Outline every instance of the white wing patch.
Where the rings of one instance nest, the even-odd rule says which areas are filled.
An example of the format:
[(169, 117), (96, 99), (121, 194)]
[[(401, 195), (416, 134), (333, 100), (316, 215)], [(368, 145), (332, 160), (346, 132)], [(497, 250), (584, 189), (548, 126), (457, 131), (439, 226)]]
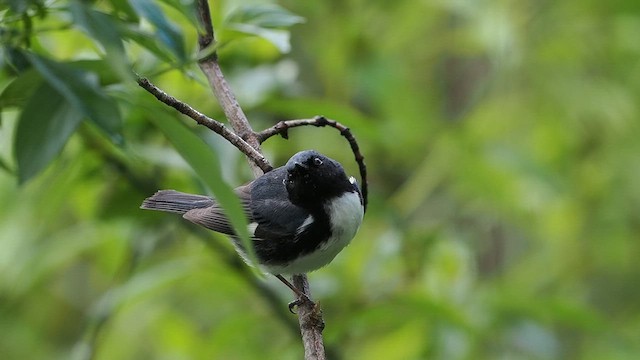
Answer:
[(252, 222), (248, 224), (247, 228), (249, 233), (251, 237), (253, 237), (255, 236), (255, 232), (259, 224), (256, 222)]
[(311, 215), (309, 215), (305, 220), (298, 228), (296, 232), (296, 236), (300, 234), (307, 228), (312, 224), (313, 224), (315, 220), (313, 216)]

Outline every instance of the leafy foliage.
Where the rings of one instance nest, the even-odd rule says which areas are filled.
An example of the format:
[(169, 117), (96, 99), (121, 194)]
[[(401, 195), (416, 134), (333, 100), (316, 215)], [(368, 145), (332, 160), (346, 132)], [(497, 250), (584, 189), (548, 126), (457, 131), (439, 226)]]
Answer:
[[(572, 0), (561, 2), (316, 1), (248, 2), (212, 1), (218, 55), (234, 90), (256, 130), (284, 119), (324, 115), (349, 125), (359, 141), (370, 171), (370, 205), (362, 228), (353, 243), (329, 266), (310, 275), (312, 287), (324, 310), (326, 342), (335, 358), (472, 359), (634, 359), (640, 351), (640, 300), (637, 263), (640, 201), (638, 156), (640, 73), (637, 66), (640, 11), (636, 1), (601, 2)], [(132, 74), (147, 76), (166, 91), (216, 119), (224, 118), (197, 67), (195, 8), (192, 1), (27, 1), (0, 1), (0, 351), (3, 358), (261, 358), (298, 359), (302, 353), (294, 318), (285, 311), (291, 294), (275, 280), (252, 277), (224, 237), (195, 229), (176, 216), (139, 211), (141, 200), (161, 187), (225, 197), (231, 187), (251, 179), (244, 158), (218, 137), (189, 123), (136, 86)], [(270, 139), (263, 147), (276, 166), (300, 149), (313, 148), (341, 161), (352, 174), (357, 170), (346, 143), (330, 129), (291, 129), (290, 140)]]
[(82, 119), (82, 114), (74, 109), (60, 94), (47, 83), (43, 83), (36, 90), (34, 94), (25, 105), (16, 129), (15, 144), (16, 161), (19, 165), (19, 180), (24, 181), (30, 178), (42, 170), (61, 150)]

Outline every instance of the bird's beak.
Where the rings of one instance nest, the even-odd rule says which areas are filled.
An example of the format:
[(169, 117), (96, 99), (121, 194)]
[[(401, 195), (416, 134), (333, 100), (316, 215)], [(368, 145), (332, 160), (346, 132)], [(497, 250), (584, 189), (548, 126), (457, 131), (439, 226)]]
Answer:
[(307, 173), (308, 169), (308, 166), (303, 163), (297, 162), (296, 162), (289, 166), (288, 171), (289, 175), (295, 177), (302, 176), (302, 175)]
[(300, 171), (309, 169), (308, 168), (308, 166), (304, 164), (297, 162), (294, 163), (295, 170)]

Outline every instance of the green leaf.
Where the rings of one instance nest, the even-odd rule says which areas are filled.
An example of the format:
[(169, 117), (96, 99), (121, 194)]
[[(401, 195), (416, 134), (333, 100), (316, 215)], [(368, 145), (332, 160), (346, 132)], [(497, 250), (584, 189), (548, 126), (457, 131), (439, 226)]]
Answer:
[(3, 46), (0, 53), (0, 59), (3, 65), (6, 64), (13, 72), (17, 73), (21, 73), (27, 71), (31, 66), (28, 61), (25, 57), (23, 51), (19, 48), (8, 45), (9, 46)]
[(42, 77), (35, 69), (30, 69), (22, 73), (5, 88), (0, 95), (0, 109), (11, 107), (24, 107), (25, 104), (30, 97), (38, 87), (42, 81)]
[(110, 70), (116, 73), (119, 77), (125, 81), (131, 79), (133, 75), (127, 60), (123, 44), (116, 23), (110, 15), (96, 11), (88, 7), (84, 2), (78, 1), (72, 1), (70, 8), (74, 19), (74, 23), (78, 25), (94, 39), (98, 41), (104, 49)]
[(39, 6), (41, 6), (41, 1), (35, 0), (9, 0), (5, 2), (9, 5), (9, 10), (14, 13), (17, 14), (21, 14), (26, 12), (29, 8), (30, 7), (34, 5)]
[(212, 192), (217, 201), (221, 204), (234, 229), (235, 233), (239, 236), (246, 249), (249, 249), (249, 258), (255, 264), (255, 254), (249, 237), (247, 220), (239, 200), (233, 189), (226, 184), (222, 177), (218, 158), (212, 151), (205, 142), (179, 122), (171, 118), (163, 116), (152, 116), (148, 118), (161, 130), (196, 173), (204, 182)]
[(7, 163), (4, 159), (0, 158), (0, 168), (7, 172), (8, 173), (13, 174), (14, 172), (13, 170)]
[(251, 36), (256, 36), (265, 40), (271, 43), (282, 53), (287, 53), (291, 50), (290, 39), (290, 33), (288, 30), (284, 30), (264, 28), (250, 24), (233, 24), (228, 26), (225, 38), (227, 38), (231, 30), (243, 35), (239, 36), (234, 34), (231, 38), (239, 38)]
[(200, 24), (197, 13), (196, 1), (194, 0), (189, 1), (177, 0), (160, 0), (164, 3), (173, 8), (182, 14), (185, 18), (189, 20), (189, 23), (195, 26), (200, 26)]
[(25, 52), (26, 57), (50, 85), (59, 93), (78, 111), (86, 116), (111, 137), (114, 142), (121, 143), (122, 139), (120, 134), (122, 122), (118, 108), (115, 102), (105, 94), (98, 84), (98, 80), (96, 75), (64, 63), (55, 62), (31, 53)]
[(256, 6), (243, 6), (235, 10), (225, 19), (225, 23), (223, 40), (227, 42), (230, 40), (250, 36), (256, 36), (268, 41), (277, 47), (281, 53), (288, 53), (290, 50), (290, 35), (289, 31), (283, 29), (296, 24), (303, 23), (306, 19), (292, 13), (285, 9), (276, 5), (260, 5)]
[(45, 168), (61, 150), (82, 119), (83, 114), (65, 100), (64, 96), (46, 82), (41, 84), (29, 100), (20, 116), (16, 132), (14, 146), (18, 170), (18, 177), (21, 184), (25, 182)]
[(119, 21), (130, 22), (135, 22), (135, 23), (139, 22), (139, 18), (137, 13), (133, 9), (127, 0), (110, 0), (110, 4), (111, 3), (115, 11), (114, 13), (117, 14)]
[(169, 63), (174, 62), (170, 52), (158, 44), (155, 36), (151, 34), (147, 33), (140, 29), (131, 27), (124, 27), (121, 31), (123, 37), (130, 39), (139, 45), (145, 48), (157, 57)]
[(184, 63), (187, 59), (187, 57), (181, 31), (174, 25), (168, 21), (161, 9), (157, 4), (150, 0), (130, 0), (130, 4), (139, 15), (145, 18), (155, 26), (157, 30), (157, 35), (159, 39), (166, 47), (170, 49), (180, 62)]
[(273, 4), (274, 5), (264, 5), (242, 6), (230, 13), (226, 20), (227, 23), (231, 24), (235, 23), (240, 24), (250, 24), (262, 28), (285, 28), (297, 24), (304, 23), (305, 19), (277, 5)]
[(122, 79), (117, 76), (111, 69), (108, 62), (103, 59), (98, 59), (94, 60), (79, 60), (66, 63), (74, 68), (78, 69), (82, 71), (94, 74), (98, 77), (100, 86), (105, 86), (115, 84), (121, 82)]

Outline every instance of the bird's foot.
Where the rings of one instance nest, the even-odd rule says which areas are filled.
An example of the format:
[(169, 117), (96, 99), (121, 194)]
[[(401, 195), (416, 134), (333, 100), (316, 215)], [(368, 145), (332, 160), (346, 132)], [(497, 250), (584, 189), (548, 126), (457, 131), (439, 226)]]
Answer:
[(315, 307), (316, 303), (311, 300), (306, 294), (300, 292), (300, 293), (296, 294), (299, 296), (296, 299), (288, 304), (289, 311), (294, 314), (297, 314), (294, 310), (295, 307), (298, 307), (304, 304), (309, 304), (313, 307)]

